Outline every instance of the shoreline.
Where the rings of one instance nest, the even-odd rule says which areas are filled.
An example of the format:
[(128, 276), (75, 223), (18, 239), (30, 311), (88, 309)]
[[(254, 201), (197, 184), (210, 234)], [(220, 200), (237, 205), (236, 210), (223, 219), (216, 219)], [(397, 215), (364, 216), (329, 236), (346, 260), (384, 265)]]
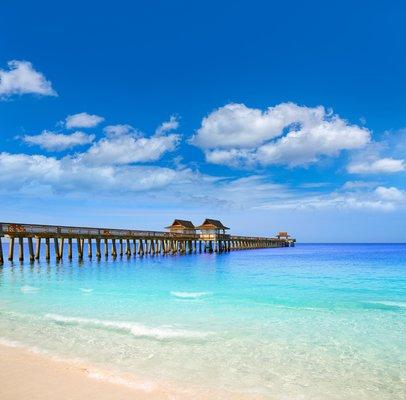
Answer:
[(18, 342), (3, 340), (0, 343), (0, 399), (5, 400), (53, 400), (57, 398), (61, 400), (135, 400), (208, 400), (212, 399), (247, 400), (264, 400), (263, 396), (242, 395), (221, 390), (215, 391), (192, 388), (184, 389), (138, 380), (132, 375), (103, 369), (80, 360), (59, 358), (35, 348), (30, 348)]
[(86, 363), (60, 359), (26, 348), (21, 345), (13, 345), (10, 340), (10, 345), (0, 343), (0, 395), (1, 400), (52, 400), (56, 398), (73, 400), (88, 399), (109, 400), (128, 399), (153, 400), (174, 398), (175, 393), (166, 392), (161, 388), (154, 388), (152, 384), (127, 381), (122, 377), (105, 374), (101, 374)]

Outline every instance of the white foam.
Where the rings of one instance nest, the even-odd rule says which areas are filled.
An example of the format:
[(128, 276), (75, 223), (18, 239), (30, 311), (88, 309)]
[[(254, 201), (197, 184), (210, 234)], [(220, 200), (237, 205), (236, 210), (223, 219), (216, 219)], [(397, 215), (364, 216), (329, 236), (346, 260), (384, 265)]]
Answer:
[(185, 299), (196, 299), (212, 295), (212, 292), (183, 292), (173, 291), (169, 293), (175, 297)]
[(7, 347), (17, 348), (21, 348), (32, 353), (39, 354), (46, 354), (48, 353), (44, 350), (39, 349), (39, 348), (34, 346), (30, 346), (18, 341), (12, 340), (6, 338), (0, 337), (0, 345)]
[(87, 371), (87, 376), (92, 379), (106, 382), (127, 387), (133, 389), (142, 391), (148, 393), (150, 393), (156, 389), (156, 385), (151, 382), (145, 381), (147, 382), (137, 382), (133, 380), (126, 379), (120, 376), (109, 373), (98, 371), (100, 370), (92, 370)]
[(150, 327), (132, 322), (125, 322), (105, 320), (74, 317), (69, 317), (56, 314), (46, 314), (45, 318), (56, 322), (94, 327), (99, 328), (106, 328), (123, 331), (130, 333), (136, 337), (151, 338), (160, 340), (182, 338), (201, 338), (206, 337), (208, 333), (193, 331), (161, 327), (158, 328)]
[(91, 288), (80, 288), (80, 292), (81, 291), (84, 293), (89, 293), (93, 292), (93, 289)]
[(25, 285), (20, 288), (21, 292), (26, 293), (35, 293), (39, 291), (39, 288), (34, 287), (27, 285)]
[(393, 307), (406, 308), (406, 302), (387, 301), (386, 301), (372, 301), (368, 303), (374, 304), (378, 304), (386, 306)]

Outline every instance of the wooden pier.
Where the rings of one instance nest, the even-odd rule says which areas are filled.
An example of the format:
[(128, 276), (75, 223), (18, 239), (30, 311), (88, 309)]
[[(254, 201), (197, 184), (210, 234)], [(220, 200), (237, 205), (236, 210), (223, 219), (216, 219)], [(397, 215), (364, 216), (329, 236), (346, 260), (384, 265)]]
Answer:
[[(89, 259), (102, 257), (109, 258), (153, 255), (182, 254), (209, 252), (226, 252), (238, 250), (242, 250), (292, 246), (296, 241), (289, 236), (265, 237), (254, 237), (230, 235), (225, 233), (226, 228), (218, 220), (205, 220), (204, 224), (199, 227), (201, 234), (195, 228), (177, 229), (176, 221), (189, 222), (176, 219), (169, 232), (99, 228), (45, 225), (10, 223), (0, 223), (0, 264), (4, 263), (5, 257), (3, 251), (2, 237), (6, 237), (8, 241), (8, 250), (7, 259), (13, 262), (16, 244), (18, 248), (18, 260), (22, 262), (27, 258), (31, 263), (44, 257), (48, 262), (51, 257), (51, 247), (56, 261), (60, 261), (65, 258), (71, 260), (74, 255), (81, 261), (86, 255)], [(40, 255), (44, 247), (40, 244), (45, 244), (45, 255)], [(28, 254), (24, 253), (28, 247)], [(24, 246), (25, 242), (29, 246)], [(221, 224), (216, 227), (217, 223)]]

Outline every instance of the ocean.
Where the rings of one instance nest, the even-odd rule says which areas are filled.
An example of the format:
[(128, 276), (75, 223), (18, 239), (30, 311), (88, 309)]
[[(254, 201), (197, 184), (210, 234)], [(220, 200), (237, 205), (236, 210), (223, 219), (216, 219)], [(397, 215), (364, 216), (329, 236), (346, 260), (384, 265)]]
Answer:
[(22, 346), (56, 357), (72, 360), (81, 360), (102, 369), (137, 377), (137, 383), (147, 388), (162, 384), (195, 389), (197, 394), (217, 390), (221, 399), (236, 394), (242, 398), (287, 399), (366, 399), (393, 400), (406, 398), (406, 244), (301, 244), (297, 247), (240, 251), (218, 254), (167, 255), (93, 260), (31, 263), (5, 263), (0, 269), (0, 344)]

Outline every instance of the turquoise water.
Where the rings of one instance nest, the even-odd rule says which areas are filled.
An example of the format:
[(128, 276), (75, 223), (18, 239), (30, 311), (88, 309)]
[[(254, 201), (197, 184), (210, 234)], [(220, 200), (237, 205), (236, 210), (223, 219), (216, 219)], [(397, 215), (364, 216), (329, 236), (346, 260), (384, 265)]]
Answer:
[(63, 357), (77, 358), (138, 376), (152, 383), (166, 382), (181, 387), (192, 387), (204, 390), (220, 389), (226, 398), (231, 393), (268, 399), (405, 399), (406, 392), (406, 245), (337, 244), (309, 245), (300, 244), (293, 248), (238, 251), (225, 254), (201, 254), (181, 256), (161, 256), (138, 258), (79, 262), (6, 264), (0, 270), (0, 336), (3, 342), (12, 340)]

